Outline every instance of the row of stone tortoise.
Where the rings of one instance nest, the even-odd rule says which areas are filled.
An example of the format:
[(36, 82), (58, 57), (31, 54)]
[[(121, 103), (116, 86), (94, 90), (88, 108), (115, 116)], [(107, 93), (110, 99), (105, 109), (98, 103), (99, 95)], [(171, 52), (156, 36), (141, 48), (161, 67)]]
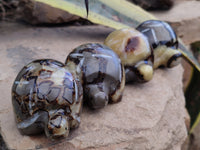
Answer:
[(136, 29), (132, 28), (121, 29), (110, 33), (103, 44), (93, 43), (84, 44), (74, 49), (67, 57), (65, 64), (55, 60), (50, 59), (36, 60), (25, 66), (18, 74), (13, 84), (12, 93), (12, 100), (17, 126), (22, 134), (30, 135), (45, 132), (46, 136), (52, 138), (63, 137), (67, 137), (71, 128), (75, 128), (79, 126), (80, 122), (80, 115), (83, 101), (87, 103), (92, 109), (98, 109), (106, 106), (109, 102), (112, 103), (118, 102), (122, 99), (125, 83), (130, 82), (146, 82), (152, 79), (153, 75), (153, 70), (159, 67), (167, 67), (169, 68), (175, 66), (180, 63), (181, 54), (178, 49), (178, 42), (176, 34), (169, 24), (165, 22), (156, 20), (150, 20), (142, 23)]

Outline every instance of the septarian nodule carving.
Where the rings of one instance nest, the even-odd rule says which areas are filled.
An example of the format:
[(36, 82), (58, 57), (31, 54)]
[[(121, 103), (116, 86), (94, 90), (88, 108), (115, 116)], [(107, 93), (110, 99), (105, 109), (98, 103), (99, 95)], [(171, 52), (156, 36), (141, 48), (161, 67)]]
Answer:
[(126, 82), (133, 81), (135, 80), (143, 82), (151, 80), (153, 76), (153, 66), (152, 68), (153, 62), (153, 58), (152, 51), (149, 44), (148, 40), (143, 34), (136, 30), (132, 28), (127, 28), (123, 29), (117, 30), (109, 34), (104, 43), (109, 47), (115, 52), (117, 53), (122, 61), (122, 63), (125, 67), (126, 77)]
[(80, 122), (80, 114), (82, 102), (82, 88), (81, 84), (77, 78), (61, 63), (54, 60), (47, 59), (45, 60), (37, 60), (30, 63), (23, 68), (19, 73), (14, 82), (12, 90), (12, 101), (16, 118), (17, 124), (18, 129), (24, 134), (36, 134), (45, 131), (45, 134), (49, 137), (55, 138), (56, 137), (68, 136), (70, 128), (73, 128), (78, 126)]
[(178, 49), (178, 42), (176, 34), (172, 28), (169, 24), (163, 21), (155, 20), (150, 20), (144, 22), (136, 28), (139, 31), (145, 35), (148, 39), (150, 44), (154, 50), (154, 69), (158, 68), (158, 67), (162, 66), (170, 68), (175, 66), (179, 64), (180, 63), (182, 54), (181, 53)]
[(68, 56), (66, 60), (66, 64), (70, 69), (75, 71), (75, 74), (77, 74), (82, 82), (83, 87), (84, 91), (84, 98), (91, 107), (97, 109), (95, 108), (100, 108), (105, 106), (109, 102), (116, 102), (121, 100), (122, 94), (124, 89), (125, 79), (124, 71), (123, 67), (119, 58), (112, 50), (105, 46), (101, 44), (91, 43), (87, 44), (85, 44), (78, 47), (73, 50)]

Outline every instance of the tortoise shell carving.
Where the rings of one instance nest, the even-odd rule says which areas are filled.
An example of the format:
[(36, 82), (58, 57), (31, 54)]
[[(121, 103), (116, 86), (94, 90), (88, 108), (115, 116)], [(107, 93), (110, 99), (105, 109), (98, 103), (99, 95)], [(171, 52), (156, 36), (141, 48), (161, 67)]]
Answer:
[(154, 51), (154, 69), (155, 69), (162, 66), (170, 68), (175, 66), (179, 64), (181, 60), (182, 55), (180, 51), (178, 49), (178, 42), (176, 34), (172, 27), (167, 23), (163, 21), (157, 20), (148, 20), (139, 25), (136, 29), (146, 36), (148, 39), (150, 44)]
[(153, 66), (153, 54), (147, 38), (143, 34), (136, 30), (132, 28), (123, 28), (125, 29), (120, 29), (113, 32), (108, 35), (104, 42), (106, 46), (107, 46), (117, 53), (121, 60), (125, 68), (126, 78), (126, 82), (137, 81), (141, 82), (145, 82), (151, 80), (153, 76), (153, 69), (152, 64)]
[(23, 134), (35, 134), (43, 132), (49, 137), (55, 138), (56, 137), (68, 136), (70, 128), (76, 128), (80, 123), (80, 114), (82, 102), (82, 86), (81, 84), (74, 74), (70, 73), (69, 69), (67, 68), (61, 63), (57, 61), (49, 59), (45, 59), (41, 60), (37, 60), (32, 62), (27, 65), (20, 71), (15, 80), (12, 89), (12, 101), (18, 128)]
[(122, 95), (124, 88), (125, 80), (124, 69), (118, 56), (110, 49), (104, 45), (100, 44), (92, 43), (87, 43), (89, 44), (84, 44), (74, 49), (68, 56), (66, 60), (66, 64), (70, 69), (75, 71), (75, 73), (79, 76), (83, 86), (84, 92), (84, 100), (88, 103), (90, 107), (95, 109), (104, 107), (109, 102), (117, 102), (121, 100)]

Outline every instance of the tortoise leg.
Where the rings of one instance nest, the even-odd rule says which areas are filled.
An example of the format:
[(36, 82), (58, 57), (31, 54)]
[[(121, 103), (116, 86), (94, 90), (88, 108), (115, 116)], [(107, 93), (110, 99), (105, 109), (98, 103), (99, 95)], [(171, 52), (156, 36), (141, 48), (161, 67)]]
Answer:
[(48, 112), (44, 111), (38, 111), (38, 112), (34, 114), (29, 118), (18, 123), (17, 126), (20, 132), (23, 134), (29, 135), (36, 134), (43, 132), (46, 125), (48, 121)]
[(127, 67), (125, 68), (126, 78), (126, 82), (131, 82), (135, 81), (144, 82), (150, 81), (153, 77), (153, 69), (152, 64), (151, 64), (147, 61), (142, 61), (138, 62), (135, 66)]

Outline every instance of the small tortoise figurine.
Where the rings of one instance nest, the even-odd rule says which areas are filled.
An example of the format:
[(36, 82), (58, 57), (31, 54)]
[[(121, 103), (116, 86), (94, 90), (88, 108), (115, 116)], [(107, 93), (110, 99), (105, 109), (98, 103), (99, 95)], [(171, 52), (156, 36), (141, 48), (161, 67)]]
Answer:
[[(154, 20), (150, 20), (142, 23), (136, 28), (138, 31), (132, 28), (123, 29), (117, 30), (108, 35), (104, 43), (118, 54), (122, 62), (125, 67), (126, 77), (126, 82), (132, 81), (132, 80), (136, 79), (140, 81), (148, 81), (152, 79), (153, 73), (153, 69), (164, 66), (170, 68), (175, 66), (180, 63), (182, 54), (178, 49), (178, 42), (177, 37), (174, 31), (170, 25), (165, 22), (161, 21)], [(153, 64), (153, 68), (151, 67)]]
[(170, 68), (175, 66), (179, 64), (181, 60), (182, 55), (181, 53), (178, 49), (178, 42), (176, 34), (172, 28), (169, 24), (163, 21), (155, 20), (148, 20), (139, 25), (136, 29), (145, 35), (148, 39), (150, 44), (154, 50), (154, 69), (155, 69), (162, 66)]
[(118, 54), (118, 55), (122, 61), (122, 65), (123, 64), (125, 68), (126, 78), (126, 82), (134, 81), (138, 81), (143, 82), (151, 80), (153, 76), (153, 58), (152, 51), (149, 44), (148, 40), (143, 34), (136, 30), (132, 28), (126, 28), (124, 29), (116, 30), (108, 35), (108, 36), (105, 40), (105, 45), (109, 47)]
[(109, 102), (117, 102), (121, 100), (122, 94), (124, 89), (125, 81), (125, 76), (123, 67), (119, 58), (112, 50), (105, 46), (101, 44), (92, 43), (88, 43), (80, 46), (74, 49), (68, 56), (66, 60), (66, 64), (68, 68), (75, 71), (75, 74), (78, 74), (82, 83), (84, 91), (84, 100), (88, 103), (91, 108), (95, 109), (104, 107)]
[(12, 92), (12, 101), (17, 123), (18, 129), (24, 134), (37, 134), (44, 131), (47, 136), (53, 138), (60, 137), (64, 137), (68, 136), (70, 128), (74, 128), (78, 126), (80, 122), (80, 114), (82, 102), (82, 86), (78, 79), (76, 79), (75, 75), (69, 72), (69, 70), (61, 63), (57, 61), (49, 59), (42, 60), (37, 60), (32, 62), (27, 65), (20, 71), (15, 80), (13, 85)]

